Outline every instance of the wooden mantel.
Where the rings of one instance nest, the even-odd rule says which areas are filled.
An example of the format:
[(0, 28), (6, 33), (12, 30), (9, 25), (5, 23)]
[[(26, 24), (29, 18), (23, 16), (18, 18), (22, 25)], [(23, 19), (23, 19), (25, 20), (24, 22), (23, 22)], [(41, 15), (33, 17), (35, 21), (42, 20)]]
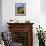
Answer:
[(33, 46), (33, 29), (32, 31), (33, 27), (31, 26), (35, 23), (6, 23), (9, 25), (8, 29), (9, 27), (9, 31), (13, 32), (11, 33), (21, 32), (25, 32), (26, 33), (27, 31), (28, 35), (27, 33), (28, 37), (25, 38), (28, 40), (24, 40), (29, 42), (25, 43), (25, 45), (23, 46)]

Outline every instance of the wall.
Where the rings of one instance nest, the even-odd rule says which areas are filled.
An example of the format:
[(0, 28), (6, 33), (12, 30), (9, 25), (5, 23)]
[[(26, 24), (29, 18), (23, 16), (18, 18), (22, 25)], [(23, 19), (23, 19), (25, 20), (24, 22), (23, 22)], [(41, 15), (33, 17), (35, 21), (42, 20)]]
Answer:
[(43, 28), (44, 31), (46, 31), (46, 20), (45, 22), (46, 18), (46, 0), (40, 0), (40, 23)]
[[(2, 23), (3, 29), (1, 30), (6, 31), (8, 30), (8, 27), (7, 22), (12, 19), (16, 19), (20, 21), (18, 22), (25, 22), (25, 20), (30, 20), (31, 23), (34, 23), (33, 28), (33, 44), (34, 46), (38, 46), (38, 40), (36, 36), (36, 26), (37, 28), (40, 23), (44, 30), (46, 29), (45, 26), (46, 28), (46, 21), (45, 23), (46, 17), (46, 15), (41, 11), (44, 10), (40, 8), (44, 8), (40, 5), (42, 5), (42, 1), (44, 0), (39, 1), (41, 0), (2, 0)], [(18, 2), (25, 3), (26, 3), (26, 16), (15, 16), (15, 3), (20, 3)], [(43, 4), (43, 6), (44, 6), (44, 5)]]
[(2, 0), (0, 0), (0, 31), (2, 31)]
[(45, 14), (46, 12), (46, 0), (40, 0), (40, 8), (41, 12)]
[[(13, 1), (9, 0), (3, 0), (2, 3), (2, 22), (4, 27), (8, 21), (11, 19), (15, 19), (19, 20), (19, 22), (23, 22), (28, 19), (32, 22), (37, 23), (39, 23), (39, 19), (40, 9), (40, 2), (39, 4), (40, 0), (39, 1), (35, 0), (36, 1), (32, 0), (34, 1), (30, 0), (24, 0), (20, 1), (22, 0), (16, 0), (18, 1), (12, 0)], [(15, 3), (18, 2), (23, 2), (21, 3), (26, 2), (27, 3), (26, 6), (26, 16), (15, 16)], [(5, 26), (4, 28), (6, 30)], [(38, 5), (38, 6), (37, 7), (37, 5)], [(31, 10), (32, 10), (32, 11), (31, 12)], [(20, 19), (18, 19), (18, 18), (19, 18)], [(23, 18), (23, 19), (22, 20), (22, 18)], [(38, 21), (37, 22), (37, 20), (38, 20)]]

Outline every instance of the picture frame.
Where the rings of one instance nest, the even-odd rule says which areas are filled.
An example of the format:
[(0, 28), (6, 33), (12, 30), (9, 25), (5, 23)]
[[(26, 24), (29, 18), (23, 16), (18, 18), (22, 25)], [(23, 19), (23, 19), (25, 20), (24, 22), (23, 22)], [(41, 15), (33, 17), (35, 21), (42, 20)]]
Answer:
[(15, 3), (15, 15), (18, 16), (26, 16), (26, 3)]

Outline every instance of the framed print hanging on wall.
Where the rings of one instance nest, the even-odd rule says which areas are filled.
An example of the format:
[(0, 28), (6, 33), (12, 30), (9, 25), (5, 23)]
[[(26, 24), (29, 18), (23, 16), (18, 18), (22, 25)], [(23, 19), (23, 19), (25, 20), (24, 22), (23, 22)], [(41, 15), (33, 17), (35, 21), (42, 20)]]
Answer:
[(15, 15), (18, 16), (26, 16), (26, 3), (16, 3), (15, 6)]

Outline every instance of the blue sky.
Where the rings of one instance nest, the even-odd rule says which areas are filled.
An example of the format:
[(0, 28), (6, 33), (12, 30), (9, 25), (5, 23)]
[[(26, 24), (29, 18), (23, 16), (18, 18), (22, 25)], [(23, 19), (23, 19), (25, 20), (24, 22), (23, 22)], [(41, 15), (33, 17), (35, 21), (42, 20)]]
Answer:
[(24, 3), (16, 3), (16, 7), (24, 7)]

